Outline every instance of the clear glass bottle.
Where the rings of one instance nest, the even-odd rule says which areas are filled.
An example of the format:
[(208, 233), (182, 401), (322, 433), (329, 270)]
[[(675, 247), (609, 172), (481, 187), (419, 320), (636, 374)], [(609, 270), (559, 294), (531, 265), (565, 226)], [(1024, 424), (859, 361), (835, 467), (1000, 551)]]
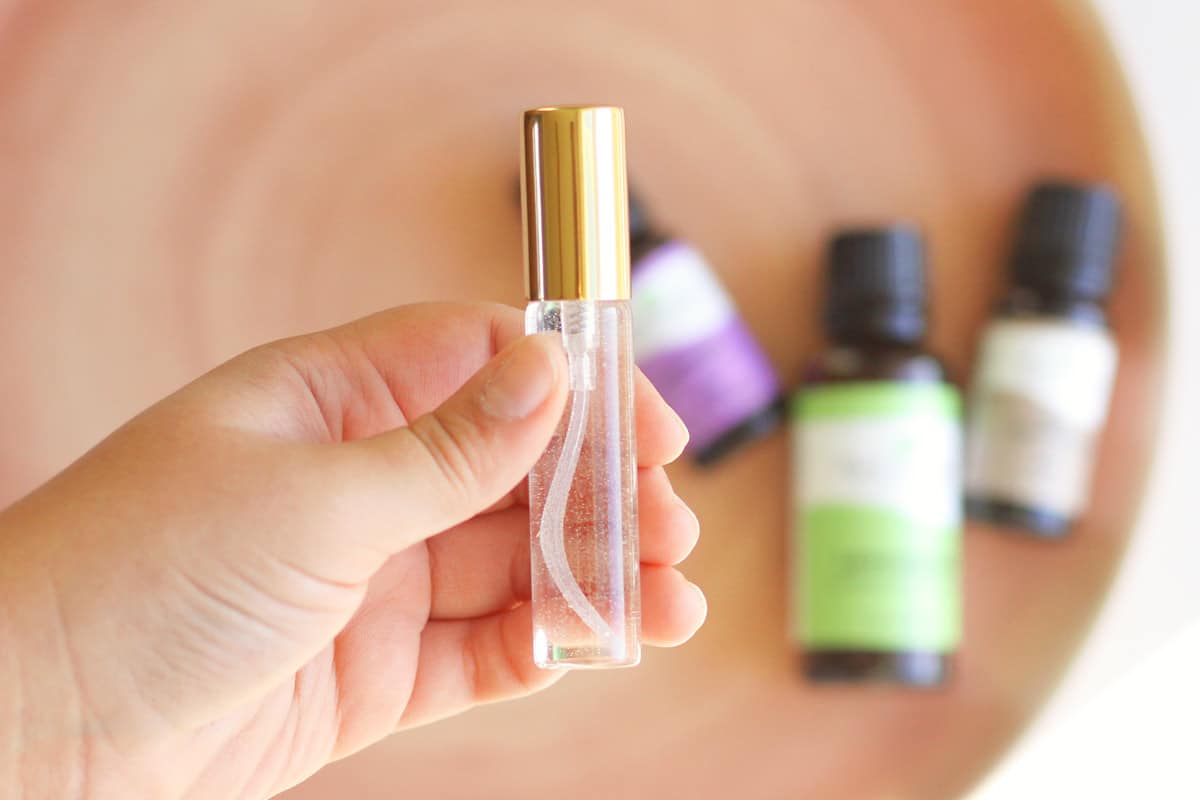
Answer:
[(634, 364), (630, 302), (629, 238), (622, 110), (616, 108), (579, 106), (535, 109), (525, 113), (522, 189), (527, 267), (527, 333), (560, 332), (568, 363), (569, 399), (557, 431), (529, 477), (534, 662), (541, 668), (603, 668), (635, 665), (640, 661), (640, 604), (634, 404)]
[(639, 657), (639, 585), (633, 416), (623, 412), (633, 404), (633, 375), (631, 317), (628, 301), (530, 302), (526, 317), (526, 332), (561, 331), (568, 355), (571, 384), (567, 410), (550, 445), (529, 476), (531, 518), (532, 594), (534, 609), (534, 657), (539, 666), (613, 666), (637, 664)]

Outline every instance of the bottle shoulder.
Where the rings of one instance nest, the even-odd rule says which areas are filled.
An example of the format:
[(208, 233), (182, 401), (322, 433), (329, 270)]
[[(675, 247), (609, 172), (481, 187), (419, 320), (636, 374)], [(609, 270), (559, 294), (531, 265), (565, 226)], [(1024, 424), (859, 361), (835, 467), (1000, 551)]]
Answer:
[(1066, 297), (1048, 296), (1014, 289), (995, 306), (992, 319), (1001, 320), (1020, 320), (1045, 322), (1056, 321), (1064, 324), (1108, 329), (1108, 316), (1105, 307), (1095, 300)]
[(645, 258), (666, 245), (678, 243), (678, 240), (655, 231), (649, 231), (642, 234), (632, 237), (630, 241), (630, 257), (632, 270), (636, 271), (639, 265)]
[(943, 382), (947, 380), (944, 364), (936, 355), (918, 347), (890, 346), (835, 346), (828, 349), (809, 362), (802, 376), (802, 384), (806, 386), (834, 383), (881, 381), (912, 382)]

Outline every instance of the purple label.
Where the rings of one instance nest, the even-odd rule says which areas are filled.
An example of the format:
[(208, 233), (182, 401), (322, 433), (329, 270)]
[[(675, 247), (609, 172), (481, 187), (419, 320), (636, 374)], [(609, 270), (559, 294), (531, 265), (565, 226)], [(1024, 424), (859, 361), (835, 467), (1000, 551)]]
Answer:
[(665, 399), (681, 417), (690, 430), (689, 452), (702, 451), (736, 426), (774, 401), (781, 391), (777, 376), (757, 342), (740, 318), (735, 317), (721, 329), (699, 340), (654, 355), (640, 362), (639, 366)]
[(690, 452), (704, 451), (724, 434), (773, 403), (780, 391), (778, 379), (757, 342), (740, 318), (728, 294), (699, 251), (680, 242), (669, 242), (649, 252), (634, 265), (632, 288), (634, 347), (638, 365), (691, 430)]

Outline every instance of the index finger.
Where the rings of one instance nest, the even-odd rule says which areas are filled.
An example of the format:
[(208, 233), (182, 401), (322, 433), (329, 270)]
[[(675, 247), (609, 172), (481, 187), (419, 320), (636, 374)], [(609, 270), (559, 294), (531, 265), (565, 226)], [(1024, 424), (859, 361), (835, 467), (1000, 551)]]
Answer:
[[(431, 411), (455, 391), (493, 354), (524, 334), (524, 314), (518, 309), (503, 304), (427, 304), (384, 312), (328, 333), (336, 337), (344, 331), (351, 331), (371, 356), (370, 361), (389, 385), (398, 388), (404, 385), (405, 415), (410, 419)], [(635, 368), (635, 417), (638, 467), (664, 466), (678, 458), (688, 441), (687, 428), (643, 374)], [(470, 353), (463, 354), (463, 340), (479, 343)], [(436, 334), (439, 328), (444, 332), (457, 331), (453, 336)], [(474, 336), (463, 336), (466, 329), (477, 331)], [(450, 368), (449, 361), (456, 361), (461, 369)], [(413, 338), (420, 338), (420, 346), (413, 346)], [(436, 375), (436, 380), (420, 380)]]

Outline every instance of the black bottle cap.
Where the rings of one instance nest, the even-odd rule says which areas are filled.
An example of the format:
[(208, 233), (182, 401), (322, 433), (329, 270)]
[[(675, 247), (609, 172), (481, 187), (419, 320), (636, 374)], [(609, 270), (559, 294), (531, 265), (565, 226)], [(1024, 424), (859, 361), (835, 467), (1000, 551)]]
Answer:
[(1111, 290), (1114, 259), (1118, 243), (1121, 217), (1119, 201), (1111, 188), (1098, 184), (1083, 184), (1058, 181), (1043, 181), (1034, 186), (1027, 197), (1020, 216), (1010, 267), (1012, 283), (1015, 287), (1032, 291), (1092, 300), (1103, 300)]
[(924, 246), (920, 234), (909, 226), (895, 225), (884, 227), (845, 230), (836, 234), (830, 245), (825, 324), (828, 335), (835, 340), (871, 339), (912, 343), (922, 339), (926, 326), (926, 290)]

